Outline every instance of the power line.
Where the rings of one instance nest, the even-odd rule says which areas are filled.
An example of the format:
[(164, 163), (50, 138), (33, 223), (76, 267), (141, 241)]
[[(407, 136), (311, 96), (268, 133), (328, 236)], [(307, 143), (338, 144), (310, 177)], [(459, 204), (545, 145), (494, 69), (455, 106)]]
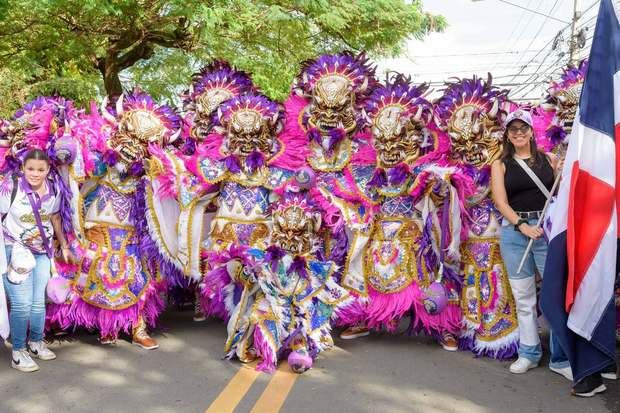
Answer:
[(527, 11), (533, 13), (555, 20), (562, 23), (570, 23), (552, 16), (551, 15), (542, 13), (535, 10), (529, 9), (520, 5), (509, 2), (505, 0), (497, 0), (503, 3), (511, 5)]
[[(487, 52), (476, 52), (456, 54), (448, 54), (426, 55), (417, 55), (412, 58), (429, 58), (450, 57), (473, 56), (495, 55), (514, 54), (518, 54), (524, 52), (528, 52), (528, 51), (491, 51)], [(535, 51), (529, 51), (530, 53)]]
[[(533, 20), (535, 15), (534, 14), (530, 14), (529, 18), (523, 27), (523, 28), (512, 43), (507, 42), (507, 45), (510, 44), (509, 49), (510, 50), (514, 49), (517, 45), (520, 40), (523, 36), (526, 33), (527, 29)], [(542, 1), (536, 5), (536, 10), (542, 5)], [(494, 65), (491, 69), (491, 71), (495, 70), (496, 65)], [(529, 7), (529, 1), (526, 7), (530, 8)], [(500, 60), (500, 62), (502, 61), (504, 60)]]
[[(548, 17), (546, 17), (541, 24), (538, 30), (534, 36), (532, 38), (526, 49), (527, 50), (529, 50), (540, 34), (545, 26), (545, 24), (547, 21)], [(552, 7), (548, 13), (552, 13), (557, 5), (559, 0), (555, 0), (555, 1)], [(519, 64), (521, 61), (522, 57), (519, 61)]]

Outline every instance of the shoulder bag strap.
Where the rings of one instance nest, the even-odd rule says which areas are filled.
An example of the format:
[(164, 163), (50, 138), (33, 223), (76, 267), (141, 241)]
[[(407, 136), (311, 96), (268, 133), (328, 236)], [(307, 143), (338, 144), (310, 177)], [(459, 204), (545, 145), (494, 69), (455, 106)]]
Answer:
[(519, 166), (524, 170), (545, 196), (548, 200), (551, 196), (549, 191), (534, 172), (527, 164), (524, 160), (517, 157), (512, 158), (516, 161)]
[(51, 259), (53, 256), (53, 251), (45, 232), (45, 228), (43, 226), (41, 216), (40, 217), (41, 200), (38, 194), (34, 194), (31, 192), (26, 192), (29, 202), (32, 208), (33, 214), (35, 218), (36, 223), (43, 242), (43, 244), (49, 258)]

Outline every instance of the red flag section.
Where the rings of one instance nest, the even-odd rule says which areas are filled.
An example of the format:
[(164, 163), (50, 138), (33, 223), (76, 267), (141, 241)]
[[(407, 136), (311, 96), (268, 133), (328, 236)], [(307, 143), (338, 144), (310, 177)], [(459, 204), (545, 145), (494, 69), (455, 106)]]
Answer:
[(581, 283), (600, 246), (601, 241), (610, 224), (616, 200), (616, 194), (614, 188), (605, 182), (580, 169), (578, 161), (573, 164), (571, 176), (567, 230), (568, 275), (565, 306), (567, 312), (569, 312)]

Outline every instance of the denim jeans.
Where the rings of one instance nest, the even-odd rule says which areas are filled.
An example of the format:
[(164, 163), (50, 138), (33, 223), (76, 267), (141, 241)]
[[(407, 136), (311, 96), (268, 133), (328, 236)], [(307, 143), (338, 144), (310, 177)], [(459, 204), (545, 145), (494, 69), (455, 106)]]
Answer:
[[(540, 361), (542, 354), (542, 350), (538, 333), (536, 295), (535, 276), (536, 270), (542, 277), (547, 253), (547, 241), (542, 237), (534, 241), (530, 252), (526, 258), (521, 272), (517, 274), (519, 265), (530, 238), (515, 230), (513, 225), (501, 227), (500, 244), (500, 250), (507, 272), (517, 309), (517, 316), (519, 324), (520, 340), (518, 353), (520, 357), (526, 358), (536, 363)], [(560, 368), (567, 367), (569, 363), (564, 352), (552, 332), (550, 336), (551, 367)], [(536, 225), (536, 219), (528, 221), (528, 225)]]
[[(14, 350), (21, 350), (26, 348), (26, 342), (28, 326), (30, 326), (29, 341), (41, 341), (44, 337), (46, 288), (51, 272), (51, 262), (46, 254), (34, 254), (36, 261), (36, 265), (31, 275), (20, 284), (12, 284), (4, 273), (3, 278), (4, 286), (10, 302), (10, 308), (9, 319), (12, 344)], [(12, 246), (6, 246), (7, 261), (10, 261)]]

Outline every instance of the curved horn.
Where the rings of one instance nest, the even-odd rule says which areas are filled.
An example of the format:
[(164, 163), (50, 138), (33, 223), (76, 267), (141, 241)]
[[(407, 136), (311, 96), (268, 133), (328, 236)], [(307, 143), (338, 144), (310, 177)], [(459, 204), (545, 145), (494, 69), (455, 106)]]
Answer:
[(495, 119), (498, 113), (499, 107), (499, 100), (497, 99), (495, 99), (492, 107), (488, 114), (488, 117), (492, 119)]
[(433, 117), (434, 121), (436, 125), (440, 130), (445, 131), (446, 129), (446, 128), (442, 123), (440, 119), (437, 114), (434, 114)]
[(103, 101), (100, 108), (101, 116), (107, 121), (112, 124), (116, 123), (116, 119), (110, 113), (107, 109), (108, 104), (109, 100), (107, 96), (106, 96)]
[(179, 137), (181, 133), (181, 128), (180, 128), (172, 135), (171, 135), (168, 141), (168, 143), (172, 143), (176, 141)]
[(368, 76), (364, 77), (364, 80), (361, 86), (360, 87), (360, 91), (364, 92), (367, 89), (369, 81)]
[(119, 116), (120, 117), (123, 113), (123, 106), (124, 94), (121, 94), (118, 99), (116, 103), (116, 108), (117, 116)]
[(422, 114), (423, 110), (423, 106), (421, 105), (419, 105), (416, 113), (413, 118), (413, 119), (416, 123), (420, 123), (421, 121)]

